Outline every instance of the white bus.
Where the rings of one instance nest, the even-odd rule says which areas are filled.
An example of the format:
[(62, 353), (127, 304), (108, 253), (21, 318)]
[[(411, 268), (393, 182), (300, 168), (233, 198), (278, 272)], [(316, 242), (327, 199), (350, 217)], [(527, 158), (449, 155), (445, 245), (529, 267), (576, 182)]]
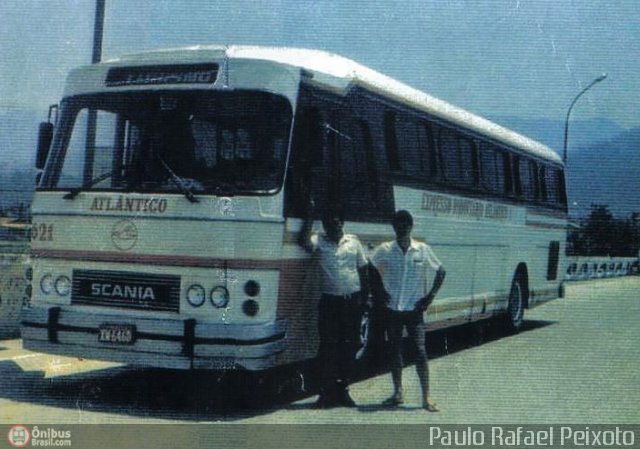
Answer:
[(347, 232), (357, 234), (369, 249), (393, 237), (390, 219), (395, 210), (406, 209), (415, 215), (414, 237), (429, 241), (448, 271), (446, 283), (426, 316), (430, 330), (499, 315), (514, 329), (521, 327), (524, 309), (560, 296), (567, 210), (562, 161), (552, 149), (339, 56), (315, 50), (237, 46), (206, 46), (139, 54), (76, 69), (69, 75), (52, 139), (50, 125), (42, 125), (37, 165), (42, 171), (32, 207), (32, 300), (21, 321), (24, 346), (30, 350), (146, 366), (185, 369), (239, 368), (257, 370), (314, 358), (317, 350), (316, 305), (319, 296), (314, 262), (296, 243), (308, 202), (313, 199), (319, 216), (327, 206), (344, 210)]

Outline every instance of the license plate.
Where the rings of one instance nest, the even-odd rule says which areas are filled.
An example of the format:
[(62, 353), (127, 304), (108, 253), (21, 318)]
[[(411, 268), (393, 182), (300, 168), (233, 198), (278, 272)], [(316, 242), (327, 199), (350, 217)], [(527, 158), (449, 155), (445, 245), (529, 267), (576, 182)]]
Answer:
[(106, 324), (99, 327), (99, 342), (121, 344), (132, 344), (135, 340), (135, 326), (131, 325)]

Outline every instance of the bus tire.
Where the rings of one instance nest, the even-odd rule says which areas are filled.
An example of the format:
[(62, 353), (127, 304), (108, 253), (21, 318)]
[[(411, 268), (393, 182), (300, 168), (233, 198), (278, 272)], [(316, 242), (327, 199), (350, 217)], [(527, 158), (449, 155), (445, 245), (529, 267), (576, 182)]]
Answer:
[(525, 298), (525, 283), (521, 276), (517, 274), (512, 283), (509, 295), (508, 304), (504, 319), (506, 327), (510, 332), (518, 332), (522, 327), (524, 320)]

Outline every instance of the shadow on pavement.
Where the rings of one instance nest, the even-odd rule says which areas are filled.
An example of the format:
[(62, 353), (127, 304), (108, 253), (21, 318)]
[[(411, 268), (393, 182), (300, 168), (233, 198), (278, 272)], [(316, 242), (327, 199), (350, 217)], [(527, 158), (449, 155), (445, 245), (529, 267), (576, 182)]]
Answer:
[(113, 413), (135, 417), (192, 421), (232, 421), (269, 413), (309, 393), (302, 391), (300, 376), (297, 371), (291, 368), (286, 372), (272, 371), (264, 373), (251, 373), (238, 371), (220, 372), (196, 372), (120, 367), (45, 379), (43, 371), (24, 371), (12, 361), (0, 362), (0, 397), (16, 401), (88, 412)]
[[(505, 329), (498, 319), (490, 319), (453, 328), (435, 331), (427, 333), (427, 349), (430, 359), (436, 358), (458, 352), (463, 350), (470, 349), (499, 340), (515, 336), (516, 334)], [(518, 334), (537, 330), (555, 324), (555, 322), (538, 320), (527, 320), (523, 324)]]
[[(312, 396), (317, 392), (317, 370), (313, 362), (257, 373), (241, 371), (215, 372), (197, 371), (193, 372), (125, 367), (112, 368), (46, 379), (43, 371), (24, 371), (11, 360), (0, 362), (0, 397), (14, 401), (88, 412), (114, 413), (134, 417), (190, 421), (233, 421), (268, 414), (280, 409), (309, 409), (313, 404), (290, 404), (295, 401)], [(507, 338), (511, 335), (490, 321), (427, 333), (427, 347), (431, 359)], [(358, 376), (360, 381), (389, 371), (387, 363), (378, 363), (376, 367), (361, 365)], [(545, 321), (526, 321), (521, 332), (528, 332), (553, 324)], [(386, 410), (385, 406), (367, 405), (357, 409), (365, 413)], [(407, 364), (412, 360), (411, 348), (407, 348)]]

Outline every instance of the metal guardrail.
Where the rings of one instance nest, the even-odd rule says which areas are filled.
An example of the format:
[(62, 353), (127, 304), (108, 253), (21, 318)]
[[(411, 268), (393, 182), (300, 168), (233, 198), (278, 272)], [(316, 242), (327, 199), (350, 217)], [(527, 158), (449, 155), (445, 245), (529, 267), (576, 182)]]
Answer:
[(22, 308), (30, 299), (30, 283), (28, 279), (29, 256), (30, 250), (28, 233), (30, 225), (26, 220), (0, 214), (0, 339), (19, 337), (21, 312)]
[(640, 268), (639, 269), (640, 260), (636, 257), (568, 257), (566, 260), (565, 280), (569, 281), (605, 278), (609, 278), (639, 274)]
[(28, 259), (28, 254), (24, 253), (10, 253), (0, 252), (0, 338), (14, 338), (19, 336), (21, 311), (25, 303), (29, 301), (29, 293), (30, 283), (27, 279)]

